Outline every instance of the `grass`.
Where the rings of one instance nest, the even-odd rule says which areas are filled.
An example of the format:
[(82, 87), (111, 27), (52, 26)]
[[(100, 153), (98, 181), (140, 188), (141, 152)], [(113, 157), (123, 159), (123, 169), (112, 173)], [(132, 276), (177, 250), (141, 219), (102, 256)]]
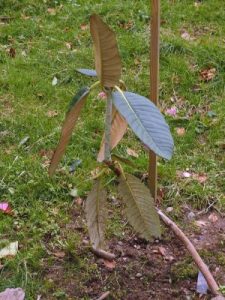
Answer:
[[(1, 262), (4, 266), (0, 273), (0, 290), (10, 287), (19, 286), (26, 289), (27, 299), (36, 299), (38, 293), (45, 295), (45, 299), (67, 299), (66, 292), (58, 288), (54, 280), (46, 278), (46, 274), (54, 263), (51, 253), (65, 251), (67, 259), (64, 264), (67, 271), (65, 278), (72, 276), (80, 289), (84, 289), (87, 280), (98, 273), (96, 265), (87, 266), (88, 251), (83, 250), (82, 237), (88, 233), (82, 219), (82, 234), (66, 226), (74, 223), (76, 219), (71, 212), (79, 209), (69, 194), (72, 188), (77, 188), (80, 197), (85, 197), (91, 186), (91, 173), (97, 166), (95, 159), (102, 136), (104, 105), (93, 93), (86, 106), (74, 135), (60, 166), (61, 170), (51, 180), (48, 176), (46, 166), (51, 152), (57, 143), (63, 118), (69, 102), (79, 87), (93, 81), (75, 73), (75, 69), (84, 67), (93, 68), (92, 44), (89, 31), (85, 26), (91, 13), (95, 12), (101, 15), (116, 32), (123, 64), (123, 78), (130, 90), (135, 91), (145, 96), (149, 95), (148, 41), (149, 31), (148, 27), (149, 13), (148, 1), (98, 1), (66, 0), (62, 1), (0, 0), (1, 15), (11, 17), (6, 20), (1, 17), (0, 28), (0, 144), (0, 200), (9, 202), (14, 211), (14, 217), (0, 214), (0, 238), (4, 241), (19, 241), (20, 251), (16, 257)], [(225, 13), (221, 8), (221, 0), (198, 2), (200, 7), (194, 7), (194, 1), (169, 1), (163, 0), (162, 5), (160, 76), (160, 103), (162, 110), (176, 104), (179, 110), (177, 118), (167, 117), (176, 145), (173, 159), (168, 162), (159, 160), (159, 186), (164, 189), (163, 206), (174, 206), (176, 213), (185, 204), (200, 209), (215, 201), (218, 208), (224, 210), (225, 206), (224, 191), (224, 140), (225, 90), (224, 86), (225, 70), (224, 53)], [(147, 154), (129, 130), (124, 140), (115, 151), (119, 155), (127, 156), (126, 152), (127, 146), (139, 152), (139, 157), (134, 161), (139, 172), (144, 173), (147, 167)], [(124, 227), (116, 210), (108, 224), (108, 237), (121, 236)], [(207, 173), (207, 180), (204, 184), (192, 179), (180, 179), (175, 172), (187, 169), (198, 174)], [(208, 68), (216, 68), (216, 76), (208, 82), (200, 80), (200, 71)], [(74, 159), (82, 159), (82, 164), (73, 175), (69, 173), (69, 166)], [(186, 30), (194, 40), (184, 40), (181, 36), (181, 30)], [(176, 134), (176, 127), (184, 127), (187, 133), (182, 137)], [(20, 146), (20, 141), (29, 136), (28, 142)], [(57, 86), (51, 84), (55, 75), (58, 80)], [(58, 115), (49, 117), (54, 110)], [(208, 113), (213, 111), (213, 117)], [(15, 57), (11, 57), (15, 51)]]

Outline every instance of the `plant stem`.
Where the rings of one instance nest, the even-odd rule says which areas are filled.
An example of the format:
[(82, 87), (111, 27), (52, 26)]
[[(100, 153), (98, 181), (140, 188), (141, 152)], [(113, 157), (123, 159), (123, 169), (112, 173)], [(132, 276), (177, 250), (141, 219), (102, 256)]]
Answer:
[(105, 117), (105, 145), (104, 160), (105, 162), (110, 161), (111, 161), (111, 129), (112, 111), (112, 95), (111, 90), (106, 90), (107, 96), (106, 114)]

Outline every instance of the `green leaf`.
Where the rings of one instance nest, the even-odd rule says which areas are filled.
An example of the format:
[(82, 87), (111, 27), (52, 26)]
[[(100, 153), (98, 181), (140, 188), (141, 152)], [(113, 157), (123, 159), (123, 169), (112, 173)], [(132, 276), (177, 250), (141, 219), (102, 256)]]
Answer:
[(172, 137), (168, 126), (163, 116), (160, 112), (158, 108), (148, 99), (142, 96), (129, 92), (125, 92), (122, 94), (119, 92), (113, 92), (112, 95), (114, 104), (117, 109), (126, 120), (134, 132), (145, 145), (158, 155), (169, 160), (172, 156), (173, 150), (174, 145)]
[(56, 169), (65, 151), (66, 147), (69, 142), (70, 139), (77, 120), (80, 114), (82, 108), (89, 93), (89, 88), (84, 87), (74, 96), (69, 106), (69, 109), (66, 115), (65, 120), (62, 127), (60, 140), (58, 145), (52, 157), (49, 169), (49, 175), (52, 176)]
[(92, 77), (97, 77), (97, 74), (95, 70), (89, 69), (76, 69), (76, 71), (84, 75)]
[(95, 66), (98, 77), (103, 87), (113, 87), (118, 84), (119, 84), (119, 80), (121, 75), (121, 62), (118, 49), (116, 38), (114, 32), (109, 28), (107, 24), (105, 24), (99, 16), (94, 14), (90, 19), (90, 28), (93, 41), (94, 45), (95, 61)]
[(126, 178), (122, 175), (120, 176), (119, 181), (119, 192), (122, 197), (126, 202), (126, 212), (128, 220), (135, 230), (139, 233), (141, 237), (147, 240), (152, 240), (152, 237), (160, 237), (161, 234), (159, 217), (154, 206), (154, 201), (151, 195), (149, 190), (139, 179), (132, 175), (126, 173)]
[(107, 193), (105, 189), (101, 186), (101, 181), (97, 180), (88, 196), (86, 201), (86, 205), (85, 209), (89, 235), (92, 245), (95, 248), (103, 248), (104, 246), (104, 234), (106, 219), (107, 219), (106, 208)]

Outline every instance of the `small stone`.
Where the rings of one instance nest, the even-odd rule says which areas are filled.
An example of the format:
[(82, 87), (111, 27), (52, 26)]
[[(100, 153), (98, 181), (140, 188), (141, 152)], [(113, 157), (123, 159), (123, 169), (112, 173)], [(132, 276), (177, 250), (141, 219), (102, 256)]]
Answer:
[(137, 278), (141, 278), (142, 276), (142, 274), (141, 273), (137, 273), (136, 276)]
[(190, 219), (191, 220), (195, 218), (195, 214), (193, 212), (189, 212), (187, 216), (189, 220)]

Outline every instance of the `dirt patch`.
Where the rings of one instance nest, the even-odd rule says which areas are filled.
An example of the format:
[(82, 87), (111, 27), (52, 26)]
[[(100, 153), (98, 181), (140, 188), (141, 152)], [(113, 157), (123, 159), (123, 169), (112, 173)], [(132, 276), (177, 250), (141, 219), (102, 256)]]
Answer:
[[(148, 243), (142, 239), (136, 237), (132, 232), (123, 239), (113, 238), (108, 242), (110, 252), (116, 253), (116, 259), (113, 264), (109, 264), (102, 259), (96, 258), (88, 249), (84, 242), (87, 237), (84, 232), (79, 231), (84, 240), (80, 247), (76, 251), (75, 259), (68, 256), (62, 259), (56, 259), (52, 266), (45, 270), (45, 280), (52, 282), (52, 292), (54, 292), (56, 287), (64, 291), (65, 295), (65, 299), (96, 299), (106, 291), (110, 291), (110, 295), (107, 299), (145, 300), (150, 299), (155, 299), (159, 300), (168, 299), (210, 299), (210, 295), (204, 296), (200, 298), (196, 293), (196, 284), (198, 271), (184, 247), (174, 235), (166, 229), (161, 241), (157, 240), (152, 243)], [(185, 219), (186, 226), (185, 231), (198, 249), (220, 284), (225, 283), (225, 256), (221, 241), (225, 234), (225, 221), (220, 215), (213, 212), (191, 220)], [(55, 297), (46, 295), (46, 299), (58, 299)], [(81, 266), (79, 262), (80, 258), (83, 261)], [(67, 228), (75, 228), (72, 226), (67, 226)]]

